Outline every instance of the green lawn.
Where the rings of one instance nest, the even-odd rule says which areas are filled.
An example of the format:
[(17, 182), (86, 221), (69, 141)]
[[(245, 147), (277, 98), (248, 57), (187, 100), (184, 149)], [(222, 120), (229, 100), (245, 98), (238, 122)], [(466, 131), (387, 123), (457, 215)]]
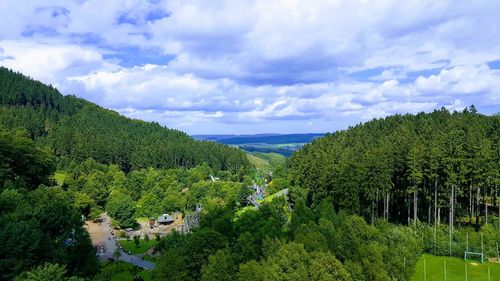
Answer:
[(271, 152), (270, 153), (256, 152), (252, 152), (251, 154), (260, 158), (268, 161), (271, 165), (274, 164), (280, 164), (284, 165), (286, 161), (286, 157), (280, 154)]
[(266, 172), (270, 170), (270, 165), (269, 161), (266, 160), (252, 154), (248, 153), (247, 152), (247, 157), (252, 164), (259, 170), (264, 171)]
[[(446, 260), (446, 281), (453, 281), (457, 280), (461, 281), (465, 281), (465, 266), (466, 264), (463, 259), (438, 256), (428, 255), (427, 254), (422, 256), (417, 264), (412, 281), (425, 281), (423, 280), (432, 281), (437, 280), (441, 281), (444, 280), (444, 266)], [(483, 263), (467, 261), (467, 276), (469, 281), (500, 281), (500, 264)], [(424, 277), (424, 261), (425, 259), (426, 276), (427, 278)], [(490, 275), (491, 279), (488, 279), (488, 268), (490, 268)]]
[(155, 237), (150, 237), (150, 240), (147, 242), (141, 238), (139, 246), (136, 246), (133, 239), (129, 240), (119, 240), (120, 245), (122, 245), (125, 250), (129, 251), (132, 255), (141, 254), (145, 253), (147, 250), (155, 246), (158, 242), (159, 241), (156, 241)]
[(138, 223), (150, 222), (149, 221), (150, 218), (146, 217), (137, 217), (136, 220)]

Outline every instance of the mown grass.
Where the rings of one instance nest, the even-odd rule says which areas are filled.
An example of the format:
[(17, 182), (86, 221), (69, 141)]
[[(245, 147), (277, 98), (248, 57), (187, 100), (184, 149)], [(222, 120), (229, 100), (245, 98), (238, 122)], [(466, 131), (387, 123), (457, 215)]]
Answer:
[(266, 160), (272, 165), (280, 164), (284, 165), (286, 161), (286, 157), (280, 154), (272, 152), (267, 153), (261, 152), (252, 152), (251, 154), (260, 158)]
[[(462, 281), (466, 280), (475, 281), (500, 281), (500, 264), (488, 263), (481, 264), (480, 262), (468, 261), (467, 263), (463, 259), (448, 257), (428, 255), (426, 254), (422, 256), (417, 264), (412, 281), (435, 281), (439, 280), (440, 281), (445, 280), (445, 261), (446, 263), (446, 281)], [(467, 280), (465, 276), (466, 264), (467, 264)], [(490, 271), (490, 279), (488, 279), (488, 267)], [(425, 271), (426, 273), (424, 277), (424, 260), (425, 262)]]
[(129, 240), (120, 240), (119, 242), (125, 250), (129, 252), (133, 255), (141, 254), (146, 253), (147, 250), (157, 245), (158, 241), (153, 237), (149, 237), (151, 238), (148, 242), (143, 239), (140, 240), (139, 246), (136, 245), (133, 239)]
[(247, 157), (249, 160), (256, 168), (257, 169), (261, 171), (269, 171), (271, 167), (269, 161), (266, 160), (254, 155), (255, 154), (247, 153)]

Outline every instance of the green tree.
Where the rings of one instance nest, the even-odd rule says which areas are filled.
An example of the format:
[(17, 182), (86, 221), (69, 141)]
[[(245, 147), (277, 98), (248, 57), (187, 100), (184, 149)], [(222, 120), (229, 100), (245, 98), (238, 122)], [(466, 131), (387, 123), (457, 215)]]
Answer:
[(117, 192), (112, 194), (110, 199), (106, 205), (106, 209), (112, 218), (116, 219), (121, 227), (128, 227), (132, 226), (136, 223), (135, 220), (135, 202), (128, 195), (121, 192)]
[(221, 281), (228, 280), (226, 281), (234, 280), (235, 270), (235, 266), (232, 258), (229, 252), (225, 250), (219, 250), (213, 255), (208, 258), (208, 262), (206, 266), (203, 266), (202, 270), (201, 281)]
[(29, 271), (25, 272), (18, 276), (13, 280), (17, 281), (83, 281), (83, 278), (73, 277), (66, 277), (66, 269), (64, 265), (46, 263), (43, 265), (41, 265)]
[(46, 151), (40, 149), (29, 139), (25, 137), (23, 133), (19, 131), (15, 132), (8, 132), (2, 131), (0, 126), (0, 190), (4, 188), (5, 183), (9, 181), (13, 182), (15, 187), (25, 187), (32, 190), (42, 184), (50, 185), (52, 182), (51, 177), (55, 169), (54, 157)]

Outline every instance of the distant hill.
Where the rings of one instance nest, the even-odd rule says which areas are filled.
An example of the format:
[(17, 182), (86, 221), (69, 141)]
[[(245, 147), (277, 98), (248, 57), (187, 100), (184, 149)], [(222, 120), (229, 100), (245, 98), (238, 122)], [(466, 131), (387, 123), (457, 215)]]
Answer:
[(301, 148), (304, 144), (309, 143), (316, 139), (324, 136), (324, 133), (293, 134), (271, 134), (239, 135), (197, 135), (193, 136), (195, 139), (212, 141), (223, 144), (237, 146), (246, 151), (251, 152), (276, 153), (289, 157), (295, 151)]
[(64, 96), (57, 89), (0, 66), (0, 130), (23, 130), (39, 145), (49, 148), (57, 157), (59, 166), (64, 166), (90, 158), (105, 164), (117, 164), (125, 171), (146, 167), (167, 168), (183, 167), (187, 168), (206, 163), (216, 170), (236, 170), (250, 164), (245, 153), (238, 149), (208, 141), (197, 141), (181, 131), (169, 129), (158, 124), (144, 121), (131, 119), (75, 96)]
[(208, 140), (226, 144), (245, 144), (256, 143), (277, 144), (300, 143), (307, 143), (311, 142), (315, 139), (321, 137), (325, 135), (324, 133), (309, 133), (305, 134), (266, 134), (244, 135), (194, 135), (193, 138), (201, 140)]

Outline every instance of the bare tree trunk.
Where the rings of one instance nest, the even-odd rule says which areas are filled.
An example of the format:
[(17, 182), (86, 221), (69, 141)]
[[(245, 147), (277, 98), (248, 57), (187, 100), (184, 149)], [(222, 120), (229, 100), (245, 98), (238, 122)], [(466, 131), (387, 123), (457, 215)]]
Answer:
[(437, 214), (437, 224), (440, 225), (441, 223), (441, 209), (442, 208), (438, 207)]
[(452, 185), (452, 189), (450, 199), (451, 208), (450, 219), (450, 231), (453, 231), (454, 225), (453, 227), (454, 221), (454, 201), (455, 194), (454, 189), (455, 189), (454, 185)]
[(431, 225), (431, 211), (432, 207), (431, 204), (428, 204), (428, 225)]
[(480, 225), (479, 224), (479, 219), (481, 214), (480, 203), (480, 192), (481, 188), (479, 187), (477, 188), (476, 199), (476, 226)]
[[(412, 203), (408, 202), (408, 203), (407, 206), (407, 225), (411, 224), (410, 223), (410, 206), (411, 204)], [(406, 194), (406, 198), (408, 198), (408, 200), (409, 202), (409, 197), (409, 193), (407, 196)], [(500, 214), (500, 211), (499, 212)]]
[(474, 214), (472, 202), (472, 185), (470, 185), (469, 190), (469, 197), (468, 195), (469, 199), (469, 224), (472, 225), (472, 218)]
[(389, 218), (389, 211), (390, 201), (390, 197), (389, 190), (386, 194), (386, 218), (387, 222)]
[(485, 209), (485, 223), (487, 226), (488, 222), (488, 209), (487, 198), (489, 187), (489, 179), (488, 181), (488, 185), (483, 192), (483, 205)]
[(386, 196), (387, 192), (383, 192), (386, 193), (383, 196), (383, 218), (385, 221), (386, 217), (386, 207), (387, 209), (386, 202), (387, 204)]
[(374, 203), (374, 199), (372, 198), (371, 214), (371, 224), (374, 224), (374, 212), (375, 208)]
[(434, 224), (436, 224), (437, 220), (437, 176), (435, 180), (434, 191)]
[(415, 189), (413, 199), (413, 223), (416, 224), (417, 218), (417, 189)]
[(449, 214), (449, 254), (451, 257), (451, 245), (453, 229), (454, 215), (454, 185), (452, 185), (452, 188), (450, 196), (450, 202), (451, 208)]
[(488, 222), (488, 205), (486, 201), (485, 203), (485, 223), (487, 226)]

